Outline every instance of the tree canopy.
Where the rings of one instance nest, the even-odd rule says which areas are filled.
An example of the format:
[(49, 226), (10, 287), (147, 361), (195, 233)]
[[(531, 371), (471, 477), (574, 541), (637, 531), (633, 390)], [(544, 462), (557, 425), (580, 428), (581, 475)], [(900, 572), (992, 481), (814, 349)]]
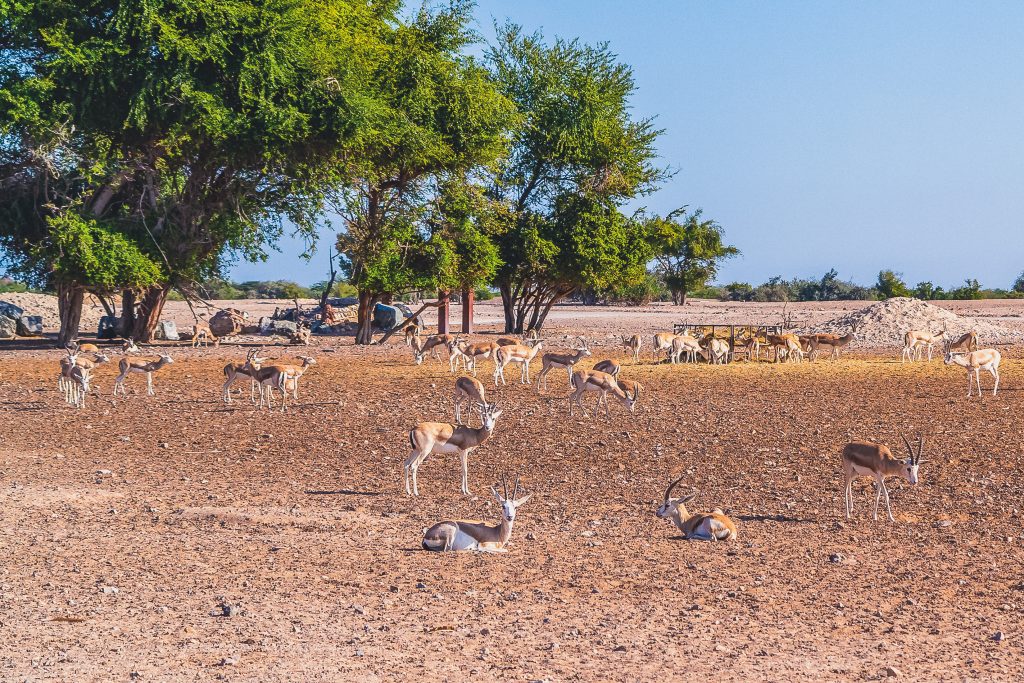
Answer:
[(720, 225), (712, 220), (704, 220), (700, 209), (687, 215), (684, 207), (664, 217), (655, 217), (647, 220), (646, 224), (657, 264), (657, 269), (671, 293), (675, 303), (684, 304), (688, 292), (703, 287), (716, 276), (721, 261), (739, 254), (738, 248), (723, 243), (724, 233)]

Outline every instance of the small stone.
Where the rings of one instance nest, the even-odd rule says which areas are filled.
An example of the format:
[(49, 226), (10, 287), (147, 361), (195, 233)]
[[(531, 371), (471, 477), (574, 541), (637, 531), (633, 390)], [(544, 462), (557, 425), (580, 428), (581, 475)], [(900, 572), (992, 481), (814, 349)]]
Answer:
[(222, 658), (220, 665), (222, 666), (233, 666), (237, 665), (239, 661), (238, 657), (233, 656), (231, 657)]
[(426, 584), (422, 582), (417, 582), (416, 587), (418, 589), (426, 589)]
[(991, 636), (991, 640), (996, 641), (994, 642), (999, 642), (1003, 641), (1005, 637), (1002, 631), (997, 631)]
[(110, 470), (105, 469), (101, 469), (96, 471), (96, 473), (101, 476), (108, 476), (112, 475), (112, 471)]
[(841, 553), (833, 553), (829, 555), (829, 562), (837, 564), (842, 563), (845, 558)]
[(885, 668), (885, 672), (886, 676), (891, 678), (900, 677), (902, 672), (897, 668), (890, 666)]
[(488, 636), (491, 632), (490, 629), (486, 628), (482, 628), (480, 631), (480, 635), (484, 636)]
[(528, 540), (532, 541), (536, 540), (535, 534), (532, 532), (528, 532), (525, 537), (527, 541)]
[(119, 588), (114, 586), (102, 586), (100, 590), (105, 594), (119, 594)]
[(355, 651), (355, 656), (358, 657), (363, 657), (364, 655), (364, 651), (360, 648)]
[(365, 615), (365, 609), (363, 606), (359, 605), (352, 605), (353, 609), (357, 614), (361, 615)]
[(169, 443), (167, 442), (160, 442), (159, 445), (160, 448), (164, 449), (168, 449), (169, 447)]
[(613, 652), (626, 652), (627, 650), (626, 646), (624, 645), (619, 645), (614, 648), (613, 647)]

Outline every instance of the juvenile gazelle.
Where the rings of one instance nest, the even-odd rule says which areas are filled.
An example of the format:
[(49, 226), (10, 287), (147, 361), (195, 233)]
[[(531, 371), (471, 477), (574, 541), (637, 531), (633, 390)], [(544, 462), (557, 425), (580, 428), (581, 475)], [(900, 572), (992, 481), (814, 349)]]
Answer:
[(932, 355), (933, 347), (941, 341), (946, 332), (943, 330), (937, 333), (931, 333), (927, 331), (911, 330), (904, 334), (904, 345), (901, 357), (901, 362), (916, 360), (920, 358), (922, 349), (926, 349), (928, 360), (932, 361)]
[(572, 353), (545, 353), (542, 358), (542, 368), (538, 376), (537, 392), (539, 393), (543, 383), (543, 388), (547, 389), (546, 376), (553, 369), (565, 369), (567, 373), (567, 379), (570, 386), (572, 385), (572, 375), (573, 367), (583, 358), (592, 355), (585, 338), (579, 337), (579, 344)]
[(842, 451), (842, 462), (844, 474), (844, 487), (847, 519), (851, 517), (853, 505), (852, 482), (859, 476), (870, 476), (875, 479), (877, 491), (873, 518), (877, 521), (879, 500), (884, 492), (888, 514), (890, 521), (895, 522), (891, 511), (889, 495), (883, 479), (887, 476), (901, 476), (912, 485), (916, 485), (918, 481), (918, 471), (923, 444), (923, 437), (919, 437), (916, 457), (909, 441), (901, 434), (909, 455), (907, 461), (894, 458), (889, 448), (883, 445), (863, 442), (852, 442), (847, 444)]
[[(980, 382), (980, 371), (987, 370), (994, 378), (993, 397), (997, 393), (999, 382), (999, 367), (1001, 359), (1001, 353), (995, 349), (983, 349), (964, 354), (949, 352), (945, 355), (945, 365), (955, 364), (967, 369), (968, 383), (968, 397), (972, 396), (973, 382), (977, 384), (979, 399), (983, 393)], [(972, 372), (974, 376), (972, 381)]]
[(583, 394), (589, 392), (599, 392), (597, 407), (604, 403), (607, 418), (610, 414), (607, 399), (609, 393), (632, 411), (636, 398), (623, 391), (614, 377), (604, 372), (579, 370), (573, 373), (572, 381), (575, 392), (569, 396), (569, 414), (573, 416), (573, 404), (579, 405), (585, 415), (589, 415), (583, 405), (581, 399)]
[(503, 413), (494, 403), (479, 409), (482, 424), (480, 428), (433, 422), (422, 422), (409, 432), (409, 439), (413, 450), (404, 463), (404, 470), (406, 490), (408, 495), (418, 495), (418, 469), (430, 454), (459, 454), (462, 468), (462, 493), (469, 494), (468, 481), (468, 457), (471, 452), (485, 442), (493, 432), (497, 419)]
[(203, 320), (197, 320), (194, 326), (191, 341), (193, 349), (199, 346), (208, 346), (212, 339), (215, 347), (219, 346), (220, 340), (213, 333), (208, 322)]
[(118, 394), (119, 388), (122, 395), (127, 395), (124, 383), (130, 373), (145, 373), (147, 381), (147, 395), (154, 395), (152, 380), (152, 374), (166, 365), (174, 362), (170, 355), (160, 354), (157, 360), (152, 360), (128, 356), (122, 358), (119, 362), (120, 375), (115, 379), (114, 388), (114, 396)]
[(456, 423), (462, 426), (461, 407), (463, 403), (467, 403), (469, 410), (471, 411), (477, 408), (484, 408), (488, 406), (486, 399), (486, 395), (484, 385), (474, 377), (464, 376), (457, 378), (455, 383), (454, 398), (455, 413)]
[(635, 334), (631, 336), (620, 335), (623, 347), (626, 351), (630, 353), (634, 363), (638, 363), (642, 344), (642, 336)]
[(691, 515), (686, 508), (685, 504), (695, 498), (697, 494), (693, 494), (679, 498), (670, 498), (671, 494), (674, 488), (683, 480), (682, 476), (671, 483), (664, 494), (664, 501), (657, 511), (657, 517), (663, 519), (669, 519), (677, 528), (685, 539), (690, 539), (720, 541), (733, 540), (737, 539), (737, 531), (735, 523), (719, 508), (715, 508), (711, 513), (703, 514), (699, 513)]
[(511, 497), (504, 476), (502, 476), (503, 496), (492, 487), (492, 493), (502, 508), (502, 517), (498, 525), (490, 525), (482, 522), (461, 520), (439, 522), (425, 531), (421, 544), (423, 549), (433, 551), (461, 551), (506, 552), (505, 548), (510, 538), (518, 507), (526, 503), (533, 494), (528, 494), (521, 498), (516, 498), (519, 488), (519, 478), (517, 477)]
[(496, 386), (500, 377), (502, 384), (507, 384), (504, 374), (504, 368), (510, 363), (521, 363), (521, 383), (530, 385), (529, 369), (531, 361), (536, 357), (543, 345), (543, 340), (537, 340), (532, 346), (518, 345), (500, 346), (495, 353), (496, 361), (494, 379)]

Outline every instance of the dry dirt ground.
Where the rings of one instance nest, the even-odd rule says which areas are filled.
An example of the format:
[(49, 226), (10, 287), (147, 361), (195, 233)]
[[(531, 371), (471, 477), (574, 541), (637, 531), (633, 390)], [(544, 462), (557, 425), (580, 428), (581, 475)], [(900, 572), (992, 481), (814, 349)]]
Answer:
[[(935, 362), (900, 365), (894, 355), (858, 355), (812, 364), (656, 365), (647, 349), (640, 365), (624, 364), (623, 374), (647, 387), (635, 416), (614, 404), (610, 420), (567, 416), (565, 375), (554, 375), (546, 395), (515, 382), (490, 392), (504, 409), (493, 438), (470, 457), (470, 497), (460, 495), (458, 459), (432, 456), (420, 470), (420, 498), (405, 496), (400, 465), (409, 452), (407, 431), (420, 420), (452, 420), (452, 375), (436, 360), (415, 367), (404, 344), (355, 350), (344, 338), (326, 338), (313, 351), (319, 361), (302, 380), (299, 404), (284, 413), (257, 412), (244, 398), (226, 406), (220, 399), (221, 367), (244, 354), (236, 347), (173, 350), (175, 361), (155, 378), (156, 396), (147, 398), (139, 375), (129, 380), (129, 396), (112, 400), (113, 366), (97, 371), (98, 392), (80, 412), (65, 405), (55, 390), (56, 350), (0, 350), (0, 681), (122, 681), (633, 680), (810, 681), (879, 680), (890, 666), (898, 680), (1021, 680), (1024, 676), (1024, 531), (1021, 527), (1024, 369), (1019, 349), (1004, 349), (1000, 395), (967, 400), (964, 371)], [(850, 439), (877, 439), (897, 447), (900, 431), (927, 436), (921, 483), (915, 487), (889, 480), (896, 523), (871, 521), (872, 491), (866, 479), (857, 488), (854, 520), (842, 513), (839, 450)], [(509, 553), (442, 555), (419, 550), (422, 529), (445, 518), (498, 518), (488, 490), (502, 472), (520, 475), (533, 498), (520, 509)], [(739, 540), (731, 543), (687, 542), (653, 513), (668, 481), (679, 473), (698, 510), (721, 506), (739, 523)], [(622, 356), (609, 339), (593, 358)], [(238, 609), (220, 617), (223, 602)]]

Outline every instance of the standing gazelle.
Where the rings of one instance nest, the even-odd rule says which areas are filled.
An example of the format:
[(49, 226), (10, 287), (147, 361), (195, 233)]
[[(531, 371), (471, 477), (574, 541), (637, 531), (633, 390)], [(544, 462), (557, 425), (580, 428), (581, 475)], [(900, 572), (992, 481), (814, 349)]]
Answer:
[(430, 454), (460, 454), (462, 470), (461, 492), (469, 495), (468, 480), (468, 455), (491, 436), (497, 419), (503, 412), (494, 404), (490, 404), (479, 410), (481, 416), (482, 426), (478, 428), (434, 422), (422, 422), (409, 432), (409, 438), (413, 451), (404, 463), (405, 482), (407, 495), (418, 495), (418, 468)]
[(503, 496), (492, 487), (492, 493), (502, 508), (502, 517), (498, 525), (490, 525), (482, 522), (470, 521), (447, 521), (436, 524), (425, 531), (421, 544), (424, 550), (444, 552), (453, 551), (507, 552), (505, 548), (510, 538), (518, 507), (526, 503), (533, 494), (528, 494), (521, 498), (516, 499), (519, 489), (519, 480), (517, 476), (511, 497), (504, 476), (502, 476)]
[(495, 354), (496, 363), (494, 377), (496, 386), (500, 377), (502, 384), (507, 384), (504, 374), (504, 368), (510, 363), (521, 363), (521, 384), (530, 384), (529, 369), (531, 363), (543, 346), (543, 340), (537, 340), (532, 347), (518, 344), (499, 347)]
[(719, 508), (715, 508), (711, 513), (691, 515), (687, 510), (685, 504), (695, 498), (697, 493), (679, 498), (670, 498), (671, 494), (674, 488), (683, 480), (682, 476), (671, 483), (664, 494), (664, 501), (657, 511), (657, 517), (663, 519), (669, 519), (677, 528), (681, 532), (684, 539), (710, 540), (715, 541), (735, 540), (737, 536), (736, 524)]
[(592, 355), (585, 339), (581, 335), (579, 339), (580, 344), (571, 354), (557, 353), (545, 353), (542, 358), (542, 368), (538, 376), (537, 392), (539, 393), (543, 383), (543, 388), (547, 389), (546, 376), (553, 369), (563, 369), (567, 371), (569, 385), (572, 386), (572, 376), (573, 368), (581, 359)]
[(610, 416), (607, 400), (607, 394), (612, 394), (632, 412), (637, 397), (629, 394), (621, 388), (620, 383), (612, 376), (604, 372), (596, 371), (578, 370), (572, 374), (572, 383), (575, 390), (569, 397), (569, 415), (573, 416), (573, 405), (578, 405), (583, 411), (585, 416), (589, 416), (582, 403), (582, 395), (587, 392), (599, 392), (597, 408), (603, 403), (605, 407), (606, 418)]
[(152, 374), (166, 365), (174, 362), (170, 355), (161, 354), (156, 361), (136, 357), (126, 356), (119, 361), (120, 375), (115, 379), (114, 390), (114, 396), (118, 394), (119, 388), (122, 395), (127, 395), (125, 380), (130, 373), (145, 373), (147, 381), (147, 395), (154, 395), (152, 380)]
[(467, 403), (470, 411), (478, 408), (486, 408), (488, 405), (486, 401), (486, 397), (484, 385), (474, 377), (462, 376), (457, 379), (455, 383), (454, 397), (455, 415), (456, 423), (462, 426), (461, 407), (463, 403)]
[(635, 334), (631, 336), (620, 335), (623, 347), (626, 351), (630, 353), (634, 363), (638, 363), (642, 344), (642, 339), (640, 335)]
[(852, 442), (847, 444), (842, 451), (842, 462), (844, 474), (844, 487), (847, 519), (851, 517), (853, 506), (852, 482), (859, 476), (870, 476), (875, 479), (877, 491), (873, 518), (877, 522), (879, 501), (884, 492), (889, 520), (895, 522), (891, 511), (889, 495), (883, 479), (887, 476), (901, 476), (912, 485), (916, 485), (918, 481), (918, 471), (923, 445), (923, 437), (919, 436), (916, 456), (908, 439), (901, 435), (908, 451), (908, 460), (899, 460), (893, 457), (891, 450), (884, 445), (862, 442)]
[[(983, 349), (964, 354), (949, 352), (945, 355), (945, 365), (955, 364), (967, 369), (968, 383), (968, 397), (972, 396), (973, 382), (977, 384), (979, 399), (983, 393), (980, 382), (980, 370), (986, 370), (991, 373), (995, 380), (993, 391), (993, 397), (997, 393), (999, 382), (999, 366), (1001, 359), (1001, 353), (995, 349)], [(972, 372), (974, 376), (972, 381)]]
[(258, 357), (263, 347), (247, 351), (245, 363), (231, 362), (224, 366), (223, 372), (225, 379), (223, 387), (223, 395), (225, 402), (230, 403), (231, 386), (237, 379), (243, 376), (250, 378), (250, 402), (255, 402), (254, 398), (256, 389), (256, 383), (255, 376), (256, 372), (267, 359)]

